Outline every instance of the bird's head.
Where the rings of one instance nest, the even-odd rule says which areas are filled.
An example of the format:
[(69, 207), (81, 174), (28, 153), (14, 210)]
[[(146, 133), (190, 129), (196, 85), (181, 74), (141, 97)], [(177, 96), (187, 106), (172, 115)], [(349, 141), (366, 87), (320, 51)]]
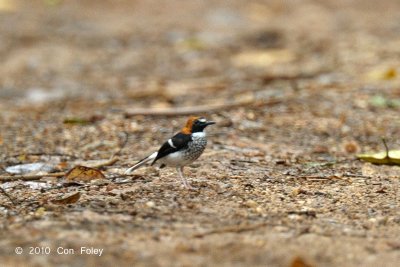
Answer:
[(209, 125), (215, 124), (215, 122), (213, 121), (209, 121), (203, 117), (195, 117), (193, 116), (189, 118), (185, 126), (181, 131), (181, 132), (185, 134), (189, 134), (197, 132), (201, 132)]

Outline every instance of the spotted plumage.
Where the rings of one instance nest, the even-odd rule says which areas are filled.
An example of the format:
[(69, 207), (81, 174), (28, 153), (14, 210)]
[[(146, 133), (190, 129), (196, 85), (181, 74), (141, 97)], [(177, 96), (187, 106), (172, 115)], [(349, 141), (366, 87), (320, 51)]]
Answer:
[(212, 121), (208, 121), (202, 117), (190, 117), (184, 127), (174, 136), (163, 144), (158, 151), (143, 159), (127, 170), (126, 173), (129, 173), (134, 170), (151, 161), (151, 165), (159, 164), (161, 168), (166, 167), (176, 167), (176, 168), (185, 187), (190, 189), (190, 187), (183, 175), (183, 167), (191, 163), (201, 156), (206, 147), (207, 143), (206, 133), (203, 131), (207, 126), (216, 123)]

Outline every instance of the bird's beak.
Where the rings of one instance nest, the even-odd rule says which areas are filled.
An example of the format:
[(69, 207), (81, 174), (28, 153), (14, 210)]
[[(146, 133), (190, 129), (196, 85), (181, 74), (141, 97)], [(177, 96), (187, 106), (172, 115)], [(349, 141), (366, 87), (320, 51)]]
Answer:
[(216, 122), (212, 121), (207, 121), (205, 124), (206, 126), (216, 124)]

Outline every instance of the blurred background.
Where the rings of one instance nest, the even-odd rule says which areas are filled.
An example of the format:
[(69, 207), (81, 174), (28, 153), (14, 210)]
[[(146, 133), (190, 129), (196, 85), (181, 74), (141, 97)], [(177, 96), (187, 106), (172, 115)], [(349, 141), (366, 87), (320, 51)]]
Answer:
[(266, 79), (275, 76), (315, 75), (326, 83), (358, 79), (372, 71), (398, 67), (399, 51), (399, 2), (395, 0), (375, 1), (371, 0), (335, 1), (273, 1), (146, 1), (36, 0), (30, 1), (0, 0), (0, 54), (2, 61), (0, 68), (0, 102), (11, 101), (15, 104), (32, 104), (77, 98), (133, 106), (166, 106), (219, 101), (237, 93), (249, 90), (261, 89)]

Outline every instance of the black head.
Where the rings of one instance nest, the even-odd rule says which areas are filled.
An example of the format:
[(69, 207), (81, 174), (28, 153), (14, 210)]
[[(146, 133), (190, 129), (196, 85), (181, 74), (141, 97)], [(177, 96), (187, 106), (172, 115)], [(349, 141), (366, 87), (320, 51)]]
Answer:
[(182, 132), (186, 133), (190, 133), (201, 132), (209, 125), (215, 124), (215, 122), (213, 121), (208, 121), (203, 117), (191, 117), (187, 122), (186, 126), (182, 129)]

